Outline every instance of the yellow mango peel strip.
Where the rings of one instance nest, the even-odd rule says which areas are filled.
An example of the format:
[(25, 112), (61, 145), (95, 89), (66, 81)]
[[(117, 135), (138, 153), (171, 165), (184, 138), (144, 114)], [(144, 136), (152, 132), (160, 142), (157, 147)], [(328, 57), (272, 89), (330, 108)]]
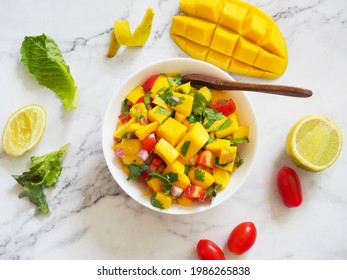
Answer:
[(114, 24), (114, 29), (111, 35), (111, 40), (108, 52), (107, 53), (107, 57), (111, 58), (115, 56), (119, 50), (120, 46), (132, 46), (130, 47), (139, 46), (143, 46), (147, 41), (151, 31), (154, 14), (153, 8), (148, 8), (141, 23), (137, 27), (133, 34), (131, 34), (130, 27), (128, 21), (124, 20), (116, 20)]

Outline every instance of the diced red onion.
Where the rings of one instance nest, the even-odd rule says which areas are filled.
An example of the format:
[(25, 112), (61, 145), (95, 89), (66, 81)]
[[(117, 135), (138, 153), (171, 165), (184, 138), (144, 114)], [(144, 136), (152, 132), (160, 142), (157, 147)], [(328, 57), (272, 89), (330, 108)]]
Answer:
[(183, 191), (180, 187), (173, 185), (171, 189), (171, 194), (173, 198), (177, 198), (180, 197)]
[(125, 156), (125, 153), (123, 149), (121, 148), (117, 148), (117, 150), (115, 152), (115, 156), (121, 158)]
[(171, 97), (175, 102), (179, 102), (181, 100), (176, 96), (171, 96)]
[(144, 149), (141, 149), (137, 154), (137, 155), (141, 160), (145, 161), (147, 160), (149, 156), (148, 152)]
[(228, 163), (232, 163), (234, 160), (234, 158), (229, 158), (228, 161)]
[(146, 118), (142, 117), (140, 120), (141, 123), (143, 124), (147, 124), (147, 122)]
[(196, 163), (196, 161), (194, 157), (193, 157), (189, 160), (192, 165), (195, 165)]
[(152, 152), (146, 160), (145, 162), (147, 165), (151, 165), (150, 164), (152, 161), (154, 157), (154, 155)]
[(165, 168), (165, 165), (164, 164), (160, 164), (157, 169), (157, 172), (161, 173)]

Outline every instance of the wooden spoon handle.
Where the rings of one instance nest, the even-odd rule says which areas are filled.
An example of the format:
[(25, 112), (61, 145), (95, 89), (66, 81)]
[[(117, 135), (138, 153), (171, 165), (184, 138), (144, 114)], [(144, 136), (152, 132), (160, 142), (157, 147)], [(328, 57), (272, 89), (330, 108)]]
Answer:
[(307, 89), (289, 86), (280, 85), (264, 84), (259, 84), (239, 82), (213, 77), (207, 75), (197, 74), (188, 74), (183, 77), (183, 82), (185, 83), (190, 81), (193, 87), (199, 87), (206, 86), (211, 89), (222, 90), (240, 90), (266, 93), (280, 95), (295, 97), (300, 97), (304, 98), (312, 96), (312, 91)]

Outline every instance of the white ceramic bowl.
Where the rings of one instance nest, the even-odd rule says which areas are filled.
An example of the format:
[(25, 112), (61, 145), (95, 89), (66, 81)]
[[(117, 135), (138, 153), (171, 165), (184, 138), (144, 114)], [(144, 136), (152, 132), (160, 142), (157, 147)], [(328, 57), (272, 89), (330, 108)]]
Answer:
[(102, 133), (102, 143), (104, 156), (108, 167), (112, 175), (121, 188), (131, 197), (141, 204), (153, 210), (168, 214), (189, 214), (201, 212), (212, 208), (227, 200), (239, 189), (246, 179), (252, 167), (255, 160), (257, 141), (257, 124), (254, 109), (248, 97), (242, 92), (229, 92), (237, 107), (237, 112), (241, 123), (250, 126), (250, 142), (239, 145), (240, 154), (244, 160), (242, 166), (234, 171), (231, 176), (228, 186), (218, 194), (212, 203), (196, 203), (192, 206), (187, 207), (174, 204), (168, 209), (164, 210), (154, 207), (150, 203), (150, 197), (143, 195), (144, 188), (143, 183), (132, 180), (128, 181), (127, 176), (123, 170), (119, 160), (115, 158), (112, 148), (113, 144), (113, 133), (116, 127), (117, 117), (120, 113), (121, 107), (121, 103), (127, 93), (138, 85), (143, 84), (146, 79), (150, 76), (157, 73), (180, 72), (182, 75), (190, 73), (206, 74), (226, 79), (232, 79), (229, 75), (220, 69), (212, 65), (202, 61), (184, 58), (169, 59), (161, 60), (142, 68), (127, 79), (119, 88), (111, 100), (106, 111), (103, 122)]

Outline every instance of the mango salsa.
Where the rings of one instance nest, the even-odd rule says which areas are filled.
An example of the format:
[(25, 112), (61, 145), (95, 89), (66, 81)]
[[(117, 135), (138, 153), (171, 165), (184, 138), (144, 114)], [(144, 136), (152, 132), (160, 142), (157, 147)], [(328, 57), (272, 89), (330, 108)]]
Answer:
[[(114, 142), (112, 149), (123, 165), (123, 169), (129, 180), (133, 179), (142, 181), (145, 186), (144, 195), (149, 196), (152, 206), (164, 210), (169, 208), (173, 203), (182, 207), (188, 207), (195, 203), (211, 203), (216, 195), (228, 186), (229, 180), (235, 169), (241, 166), (242, 160), (238, 151), (238, 146), (249, 141), (249, 126), (240, 122), (234, 102), (225, 92), (212, 91), (205, 86), (199, 89), (192, 87), (190, 83), (182, 83), (182, 76), (178, 73), (161, 73), (150, 77), (144, 84), (136, 87), (127, 94), (122, 104), (122, 111), (119, 117), (119, 121), (113, 134)], [(197, 0), (197, 12), (205, 11), (209, 7), (208, 0)], [(215, 20), (218, 16), (220, 3), (217, 1), (210, 15), (210, 21)], [(153, 96), (152, 102), (147, 101), (149, 96)], [(187, 3), (187, 10), (191, 4)], [(194, 28), (201, 28), (197, 24)]]

